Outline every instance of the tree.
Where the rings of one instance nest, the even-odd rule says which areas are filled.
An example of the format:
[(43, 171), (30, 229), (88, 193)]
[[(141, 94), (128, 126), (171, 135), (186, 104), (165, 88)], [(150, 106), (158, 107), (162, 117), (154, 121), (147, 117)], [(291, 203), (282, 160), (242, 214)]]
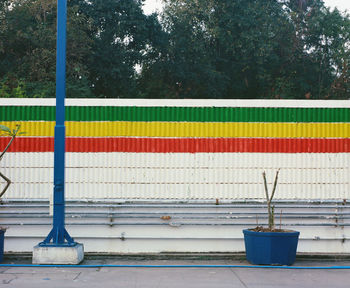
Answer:
[[(2, 1), (0, 16), (2, 21), (0, 28), (0, 80), (2, 87), (6, 86), (10, 92), (10, 96), (14, 94), (13, 89), (20, 87), (25, 88), (24, 95), (31, 97), (55, 97), (56, 40), (56, 0), (15, 0), (13, 1)], [(91, 96), (90, 87), (86, 80), (89, 74), (85, 61), (90, 54), (92, 43), (88, 36), (91, 26), (85, 15), (77, 13), (78, 8), (75, 6), (70, 6), (68, 10), (67, 39), (67, 85), (68, 89), (67, 93), (68, 97), (75, 96), (75, 92), (78, 90), (81, 96)]]
[[(67, 82), (67, 97), (100, 97), (119, 98), (123, 97), (170, 98), (279, 98), (348, 99), (350, 92), (350, 17), (335, 10), (328, 10), (320, 0), (164, 0), (165, 8), (161, 15), (144, 15), (142, 10), (143, 0), (68, 0)], [(56, 22), (56, 0), (0, 0), (0, 97), (55, 97)]]
[(97, 97), (108, 97), (112, 98), (127, 97), (136, 97), (138, 94), (136, 87), (136, 82), (137, 74), (135, 69), (136, 65), (141, 65), (144, 59), (148, 57), (152, 48), (152, 40), (156, 37), (157, 31), (161, 32), (161, 28), (157, 19), (156, 15), (147, 16), (143, 14), (142, 7), (143, 0), (115, 1), (117, 0), (97, 0), (91, 1), (78, 0), (71, 2), (76, 4), (79, 8), (79, 12), (87, 16), (92, 22), (93, 29), (90, 36), (93, 41), (92, 52), (88, 60), (88, 64), (90, 75), (89, 79), (94, 88), (94, 92)]
[(323, 1), (315, 0), (296, 1), (288, 0), (282, 1), (294, 27), (294, 31), (292, 35), (293, 42), (290, 65), (288, 65), (289, 75), (294, 74), (295, 89), (289, 97), (294, 98), (296, 93), (301, 99), (303, 97), (320, 99), (325, 98), (344, 98), (349, 97), (349, 91), (341, 96), (334, 88), (339, 86), (339, 81), (344, 82), (345, 72), (349, 58), (350, 30), (350, 19), (348, 15), (342, 15), (336, 8), (332, 11), (324, 6)]
[(331, 11), (325, 8), (323, 1), (317, 0), (268, 0), (264, 1), (252, 0), (166, 0), (162, 23), (169, 39), (166, 48), (160, 48), (158, 60), (145, 64), (141, 81), (142, 89), (156, 94), (156, 86), (166, 89), (168, 93), (160, 92), (158, 96), (205, 98), (324, 98), (341, 97), (333, 91), (338, 87), (343, 93), (343, 97), (349, 97), (349, 92), (345, 87), (348, 80), (344, 80), (348, 70), (349, 36), (349, 16), (341, 15), (338, 10)]
[(169, 35), (168, 47), (159, 62), (146, 68), (145, 74), (161, 71), (164, 80), (172, 93), (179, 97), (212, 98), (253, 98), (266, 97), (267, 89), (281, 60), (281, 54), (285, 50), (284, 46), (290, 41), (283, 38), (291, 29), (280, 3), (273, 1), (238, 0), (234, 1), (228, 0), (187, 1), (181, 0), (167, 0), (166, 3), (162, 23)]

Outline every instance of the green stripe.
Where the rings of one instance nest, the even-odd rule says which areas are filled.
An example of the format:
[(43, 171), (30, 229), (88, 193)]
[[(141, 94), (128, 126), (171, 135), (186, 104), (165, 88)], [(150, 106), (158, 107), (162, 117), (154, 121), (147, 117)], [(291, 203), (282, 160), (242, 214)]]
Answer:
[[(350, 113), (348, 108), (261, 108), (200, 107), (101, 107), (103, 106), (95, 107), (68, 106), (66, 109), (66, 121), (142, 121), (187, 122), (350, 122)], [(0, 106), (0, 121), (55, 121), (55, 107), (49, 106)]]

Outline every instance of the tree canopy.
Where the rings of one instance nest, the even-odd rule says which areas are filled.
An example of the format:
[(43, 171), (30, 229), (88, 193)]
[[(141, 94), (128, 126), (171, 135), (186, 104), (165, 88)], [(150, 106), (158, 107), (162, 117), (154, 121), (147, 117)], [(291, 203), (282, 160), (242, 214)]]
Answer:
[[(327, 8), (321, 0), (164, 0), (164, 10), (159, 14), (145, 15), (142, 10), (143, 0), (68, 0), (67, 57), (67, 97), (150, 98), (282, 98), (305, 99), (348, 99), (350, 94), (350, 16)], [(0, 97), (55, 97), (56, 0), (0, 0)]]

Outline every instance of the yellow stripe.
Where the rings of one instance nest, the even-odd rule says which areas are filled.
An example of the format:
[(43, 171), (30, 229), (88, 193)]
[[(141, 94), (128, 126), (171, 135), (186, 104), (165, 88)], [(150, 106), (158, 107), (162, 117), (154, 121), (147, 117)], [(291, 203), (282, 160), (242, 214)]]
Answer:
[[(66, 122), (67, 132), (67, 136), (76, 137), (116, 137), (120, 136), (133, 137), (201, 137), (205, 138), (210, 137), (229, 137), (294, 138), (349, 138), (350, 134), (350, 123), (212, 123), (190, 122)], [(0, 122), (0, 124), (14, 129), (16, 124), (21, 124), (21, 131), (26, 132), (25, 136), (54, 136), (54, 122), (44, 122), (21, 121), (17, 122)]]
[(20, 130), (20, 132), (26, 133), (22, 136), (54, 136), (54, 132), (55, 122), (51, 122), (27, 121), (12, 121), (10, 122), (0, 122), (0, 125), (4, 125), (8, 127), (12, 130), (13, 129), (15, 129), (17, 124), (21, 125)]

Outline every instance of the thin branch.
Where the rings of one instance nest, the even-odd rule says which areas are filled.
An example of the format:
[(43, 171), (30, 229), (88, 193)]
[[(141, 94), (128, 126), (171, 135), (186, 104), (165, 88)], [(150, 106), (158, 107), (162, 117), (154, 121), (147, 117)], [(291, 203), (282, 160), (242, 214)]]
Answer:
[(263, 174), (264, 184), (265, 189), (265, 193), (267, 201), (268, 219), (269, 230), (270, 229), (272, 229), (273, 223), (273, 211), (271, 209), (271, 201), (269, 199), (267, 183), (266, 177), (266, 173), (264, 170)]
[(17, 128), (12, 131), (14, 132), (9, 135), (12, 137), (8, 144), (4, 150), (0, 155), (0, 161), (1, 161), (4, 155), (7, 151), (11, 145), (18, 133), (20, 129), (20, 125), (18, 124), (17, 123), (16, 127)]
[(16, 136), (17, 135), (13, 135), (11, 139), (4, 150), (0, 155), (0, 161), (1, 161), (4, 155), (7, 151), (14, 140)]
[(283, 229), (281, 228), (282, 226), (282, 211), (281, 209), (280, 216), (280, 229)]
[(266, 177), (266, 173), (264, 170), (263, 174), (264, 184), (265, 189), (265, 193), (267, 201), (268, 203), (269, 201), (269, 199), (268, 190)]
[[(20, 125), (18, 123), (16, 126), (16, 129), (13, 129), (11, 133), (11, 130), (5, 126), (6, 130), (3, 131), (7, 132), (5, 133), (12, 137), (11, 139), (4, 150), (0, 155), (0, 162), (7, 151), (16, 137), (20, 129)], [(7, 183), (6, 185), (0, 194), (0, 198), (3, 196), (9, 187), (11, 183), (11, 180), (9, 179), (4, 175), (0, 172), (0, 177), (4, 179)], [(23, 134), (21, 133), (19, 133), (19, 134)]]
[(278, 172), (277, 170), (274, 182), (273, 190), (271, 195), (270, 202), (271, 202), (274, 196), (276, 190), (278, 179), (278, 177), (280, 169), (278, 169)]
[(2, 177), (7, 183), (7, 184), (2, 191), (0, 195), (0, 198), (3, 196), (9, 187), (11, 183), (11, 180), (9, 179), (4, 175), (0, 172), (0, 177)]

